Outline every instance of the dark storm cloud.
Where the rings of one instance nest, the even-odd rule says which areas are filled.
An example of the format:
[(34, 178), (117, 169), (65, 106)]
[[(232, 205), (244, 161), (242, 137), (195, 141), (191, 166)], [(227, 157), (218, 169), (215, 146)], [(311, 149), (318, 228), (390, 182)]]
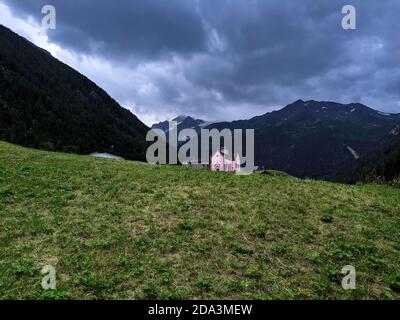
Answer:
[[(384, 4), (375, 1), (349, 1), (357, 8), (358, 20), (358, 29), (354, 31), (344, 31), (341, 27), (341, 9), (348, 1), (318, 1), (313, 0), (259, 1), (222, 0), (218, 1), (200, 1), (203, 15), (207, 17), (208, 23), (216, 29), (221, 37), (227, 40), (227, 51), (222, 53), (233, 63), (231, 68), (220, 70), (217, 65), (208, 67), (210, 72), (197, 72), (194, 76), (199, 81), (210, 87), (219, 88), (234, 100), (252, 98), (258, 102), (280, 103), (268, 89), (276, 87), (291, 88), (294, 93), (303, 93), (304, 98), (324, 89), (324, 81), (332, 83), (331, 75), (337, 71), (337, 84), (342, 83), (342, 93), (350, 87), (354, 97), (360, 94), (357, 89), (357, 83), (371, 77), (383, 67), (398, 68), (400, 60), (399, 41), (400, 24), (396, 16), (400, 10), (400, 2), (390, 0)], [(320, 77), (319, 90), (315, 90), (305, 82)], [(336, 100), (344, 98), (333, 88), (333, 93), (327, 97)], [(347, 71), (356, 66), (363, 68), (358, 75)], [(383, 46), (378, 50), (374, 47), (379, 43)], [(327, 86), (326, 91), (331, 91)]]
[[(79, 53), (103, 57), (113, 64), (134, 69), (137, 65), (158, 64), (147, 75), (147, 81), (157, 88), (157, 96), (131, 97), (144, 111), (161, 112), (166, 108), (176, 113), (188, 113), (213, 119), (220, 117), (238, 118), (268, 111), (269, 107), (282, 106), (298, 98), (332, 100), (343, 102), (362, 102), (386, 111), (400, 112), (400, 21), (398, 17), (400, 10), (400, 0), (388, 0), (384, 2), (373, 0), (333, 0), (329, 1), (307, 0), (266, 1), (262, 0), (160, 0), (130, 1), (82, 0), (78, 2), (59, 0), (54, 0), (58, 15), (57, 30), (48, 32), (50, 40)], [(20, 16), (29, 15), (40, 21), (40, 7), (50, 1), (30, 0), (6, 0), (7, 5)], [(341, 27), (342, 7), (347, 4), (353, 4), (357, 10), (357, 30), (344, 31)], [(226, 115), (226, 110), (239, 113)]]
[(77, 1), (61, 0), (15, 0), (7, 1), (8, 6), (15, 9), (21, 14), (28, 15), (40, 22), (42, 18), (41, 9), (46, 4), (53, 4), (57, 11), (57, 29), (49, 34), (52, 41), (80, 52), (91, 54), (98, 54), (117, 59), (137, 56), (152, 59), (159, 55), (166, 54), (172, 51), (182, 54), (196, 52), (203, 49), (206, 38), (200, 18), (189, 1), (173, 0), (157, 0), (135, 1), (122, 0), (118, 1), (100, 0), (81, 0)]

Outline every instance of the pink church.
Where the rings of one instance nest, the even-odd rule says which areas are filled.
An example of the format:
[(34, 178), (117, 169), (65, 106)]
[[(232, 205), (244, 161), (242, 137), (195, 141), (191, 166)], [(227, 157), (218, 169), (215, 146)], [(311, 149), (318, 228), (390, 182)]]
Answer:
[(229, 160), (228, 156), (228, 152), (225, 152), (223, 148), (221, 151), (217, 151), (211, 158), (211, 163), (210, 167), (211, 171), (218, 171), (235, 172), (239, 170), (240, 170), (240, 160), (238, 155), (235, 160)]

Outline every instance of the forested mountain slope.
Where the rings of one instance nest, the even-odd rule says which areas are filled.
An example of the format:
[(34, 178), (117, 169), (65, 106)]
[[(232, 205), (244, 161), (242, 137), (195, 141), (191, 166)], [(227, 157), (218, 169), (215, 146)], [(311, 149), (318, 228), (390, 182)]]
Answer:
[(93, 151), (102, 151), (115, 153), (130, 159), (144, 160), (146, 147), (145, 136), (148, 129), (138, 118), (129, 111), (123, 108), (103, 90), (84, 76), (53, 57), (46, 51), (38, 47), (4, 27), (0, 25), (0, 140), (36, 148), (81, 153), (87, 153)]

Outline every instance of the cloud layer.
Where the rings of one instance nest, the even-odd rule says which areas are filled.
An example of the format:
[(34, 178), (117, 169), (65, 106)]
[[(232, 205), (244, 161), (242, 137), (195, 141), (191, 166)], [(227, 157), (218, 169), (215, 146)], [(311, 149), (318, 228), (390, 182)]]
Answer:
[[(328, 1), (306, 0), (267, 1), (259, 0), (157, 0), (135, 1), (80, 0), (78, 5), (75, 1), (53, 0), (52, 4), (57, 8), (57, 29), (47, 31), (48, 42), (68, 53), (75, 67), (101, 85), (123, 105), (130, 108), (148, 123), (178, 114), (187, 114), (213, 120), (230, 120), (250, 117), (285, 105), (297, 99), (333, 100), (340, 102), (360, 102), (387, 112), (400, 112), (400, 21), (398, 17), (400, 2), (396, 0), (381, 2), (374, 0), (351, 0), (357, 11), (357, 30), (345, 30), (341, 28), (342, 8), (349, 1), (335, 0)], [(3, 0), (15, 18), (30, 21), (39, 26), (42, 18), (41, 7), (49, 2), (45, 0)]]

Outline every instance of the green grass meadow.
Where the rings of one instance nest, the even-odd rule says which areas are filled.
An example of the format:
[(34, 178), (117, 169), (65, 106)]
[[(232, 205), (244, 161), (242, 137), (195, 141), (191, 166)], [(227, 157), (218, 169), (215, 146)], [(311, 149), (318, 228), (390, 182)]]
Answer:
[[(159, 166), (136, 162), (100, 159), (85, 156), (37, 151), (0, 142), (0, 299), (400, 299), (400, 190), (385, 186), (371, 185), (346, 185), (299, 179), (287, 176), (258, 174), (243, 176), (170, 166)], [(55, 266), (57, 273), (57, 290), (43, 290), (41, 268), (46, 265)], [(357, 273), (356, 290), (343, 290), (341, 268), (346, 265), (355, 266)]]

